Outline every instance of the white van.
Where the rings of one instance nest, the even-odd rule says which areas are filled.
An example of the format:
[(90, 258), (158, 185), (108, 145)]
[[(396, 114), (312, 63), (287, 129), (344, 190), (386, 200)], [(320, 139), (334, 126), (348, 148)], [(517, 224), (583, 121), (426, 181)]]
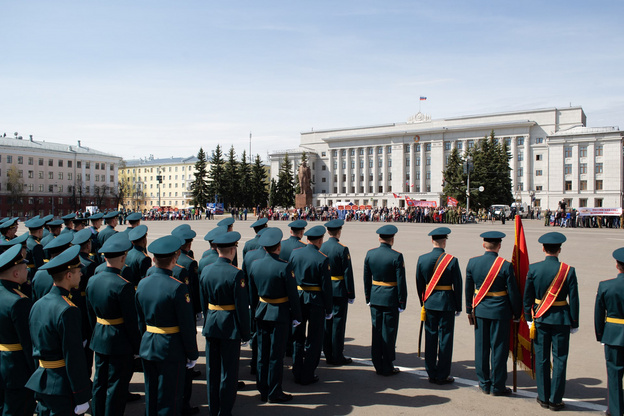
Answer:
[(511, 209), (509, 205), (495, 204), (497, 205), (492, 205), (491, 207), (493, 214), (497, 217), (501, 217), (499, 216), (504, 215), (506, 219), (509, 219), (511, 215)]
[(524, 202), (513, 202), (511, 206), (512, 208), (516, 207), (516, 214), (520, 216), (522, 218), (527, 218), (528, 216), (528, 207), (526, 203)]

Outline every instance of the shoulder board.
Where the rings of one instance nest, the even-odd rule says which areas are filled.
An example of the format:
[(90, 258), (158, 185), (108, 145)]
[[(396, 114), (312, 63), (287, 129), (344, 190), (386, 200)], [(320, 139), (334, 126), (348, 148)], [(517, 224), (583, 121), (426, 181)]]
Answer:
[(403, 254), (402, 253), (396, 250), (391, 248), (392, 251), (399, 254)]
[(338, 242), (336, 243), (343, 247), (347, 248), (348, 247), (340, 242)]
[(61, 297), (71, 306), (73, 307), (77, 307), (76, 306), (68, 297), (64, 296)]
[(44, 263), (47, 263), (51, 260), (48, 259), (44, 259)]
[(289, 262), (286, 260), (280, 259), (282, 258), (277, 258), (276, 260), (280, 262), (287, 263)]
[(319, 250), (319, 253), (326, 257), (328, 257), (328, 256)]
[(181, 268), (185, 269), (185, 267), (177, 263), (176, 262), (176, 266), (180, 267)]
[(118, 274), (116, 275), (124, 281), (124, 282), (129, 283), (129, 281), (122, 277), (122, 276)]
[(16, 294), (20, 296), (20, 298), (26, 298), (28, 297), (19, 290), (15, 288), (13, 290)]
[(242, 269), (230, 263), (230, 266), (235, 268), (240, 271), (242, 271)]
[(181, 284), (185, 284), (184, 283), (172, 276), (167, 276), (169, 277), (175, 281)]

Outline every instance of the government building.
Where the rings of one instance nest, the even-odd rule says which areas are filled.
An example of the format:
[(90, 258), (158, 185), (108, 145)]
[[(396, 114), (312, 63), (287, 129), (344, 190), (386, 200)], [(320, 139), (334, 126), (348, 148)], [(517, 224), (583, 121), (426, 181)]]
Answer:
[(286, 155), (294, 164), (295, 177), (303, 151), (307, 156), (312, 175), (313, 204), (318, 206), (347, 204), (396, 207), (405, 205), (405, 195), (416, 201), (429, 201), (443, 206), (443, 173), (453, 149), (458, 149), (462, 154), (494, 131), (495, 138), (506, 142), (510, 150), (513, 188), (512, 193), (516, 201), (535, 207), (555, 209), (560, 201), (565, 200), (569, 207), (622, 207), (623, 191), (623, 132), (617, 127), (586, 127), (586, 115), (581, 107), (540, 109), (439, 119), (434, 119), (420, 112), (404, 122), (370, 126), (309, 131), (301, 134), (299, 148), (272, 152), (270, 156), (271, 176), (277, 180), (280, 166)]
[(16, 133), (14, 137), (3, 135), (0, 139), (0, 218), (11, 216), (28, 217), (52, 214), (59, 216), (78, 211), (84, 211), (89, 207), (97, 207), (101, 210), (114, 209), (118, 204), (117, 170), (122, 158), (82, 145), (79, 139), (76, 145), (72, 145), (35, 140), (31, 134), (30, 139), (24, 139)]

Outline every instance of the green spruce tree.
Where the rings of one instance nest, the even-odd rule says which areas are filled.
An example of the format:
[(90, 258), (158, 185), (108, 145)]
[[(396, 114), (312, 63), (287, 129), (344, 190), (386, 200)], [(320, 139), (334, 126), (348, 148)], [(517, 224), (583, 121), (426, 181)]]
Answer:
[(208, 175), (209, 182), (208, 189), (208, 197), (210, 202), (223, 202), (223, 189), (224, 167), (225, 163), (223, 159), (223, 155), (219, 144), (216, 148), (213, 152), (210, 161), (211, 166)]
[(240, 194), (238, 189), (239, 185), (238, 170), (238, 162), (236, 159), (236, 154), (233, 146), (232, 145), (228, 153), (228, 158), (224, 166), (223, 190), (224, 196), (224, 203), (230, 207), (238, 207), (240, 204)]
[(247, 156), (246, 151), (243, 151), (238, 167), (238, 172), (237, 172), (239, 184), (238, 187), (238, 192), (240, 196), (239, 203), (240, 207), (250, 207), (254, 206), (252, 201), (251, 184), (252, 180), (251, 175), (251, 168), (250, 164), (247, 160)]
[(276, 205), (288, 208), (294, 206), (295, 198), (295, 184), (292, 169), (292, 164), (289, 159), (286, 153), (281, 164), (278, 175)]
[(250, 185), (251, 187), (251, 200), (253, 206), (263, 208), (266, 206), (268, 197), (268, 191), (267, 187), (268, 183), (268, 176), (265, 168), (259, 155), (257, 154), (252, 168)]
[(196, 157), (198, 160), (195, 164), (195, 172), (194, 174), (195, 178), (191, 185), (191, 189), (192, 197), (191, 202), (195, 208), (199, 208), (205, 211), (206, 205), (209, 201), (209, 197), (207, 175), (207, 162), (205, 153), (201, 147)]

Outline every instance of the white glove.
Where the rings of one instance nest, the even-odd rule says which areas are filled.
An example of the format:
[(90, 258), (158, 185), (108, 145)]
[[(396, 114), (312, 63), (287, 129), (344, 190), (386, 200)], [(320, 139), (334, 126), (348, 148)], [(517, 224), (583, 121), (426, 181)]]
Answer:
[(196, 364), (197, 360), (188, 360), (187, 358), (186, 368), (188, 369), (192, 369)]
[(403, 309), (399, 307), (398, 309), (399, 313), (405, 312), (403, 311), (406, 309)]
[(248, 345), (248, 341), (242, 341), (241, 343), (241, 347), (246, 347)]
[(457, 311), (455, 314), (455, 317), (459, 317), (461, 315), (461, 311)]
[(133, 357), (135, 359), (140, 358), (140, 355), (135, 354)]
[(333, 315), (333, 313), (329, 313), (331, 314), (326, 314), (325, 317), (326, 320), (328, 320), (332, 319)]
[(570, 334), (574, 334), (578, 332), (579, 328), (571, 328), (570, 330)]
[(87, 344), (88, 340), (83, 340), (82, 346), (84, 347), (82, 348), (85, 348)]
[(366, 305), (369, 306), (370, 306), (370, 302), (367, 302)]
[(533, 326), (533, 321), (527, 321), (527, 323), (529, 330), (531, 330)]
[(76, 406), (74, 410), (74, 413), (78, 415), (83, 414), (89, 409), (89, 402), (86, 402), (82, 404)]
[(351, 304), (353, 304), (355, 300), (356, 299), (348, 299), (348, 303)]
[(293, 328), (294, 328), (301, 324), (302, 323), (296, 320), (293, 320), (292, 323)]

